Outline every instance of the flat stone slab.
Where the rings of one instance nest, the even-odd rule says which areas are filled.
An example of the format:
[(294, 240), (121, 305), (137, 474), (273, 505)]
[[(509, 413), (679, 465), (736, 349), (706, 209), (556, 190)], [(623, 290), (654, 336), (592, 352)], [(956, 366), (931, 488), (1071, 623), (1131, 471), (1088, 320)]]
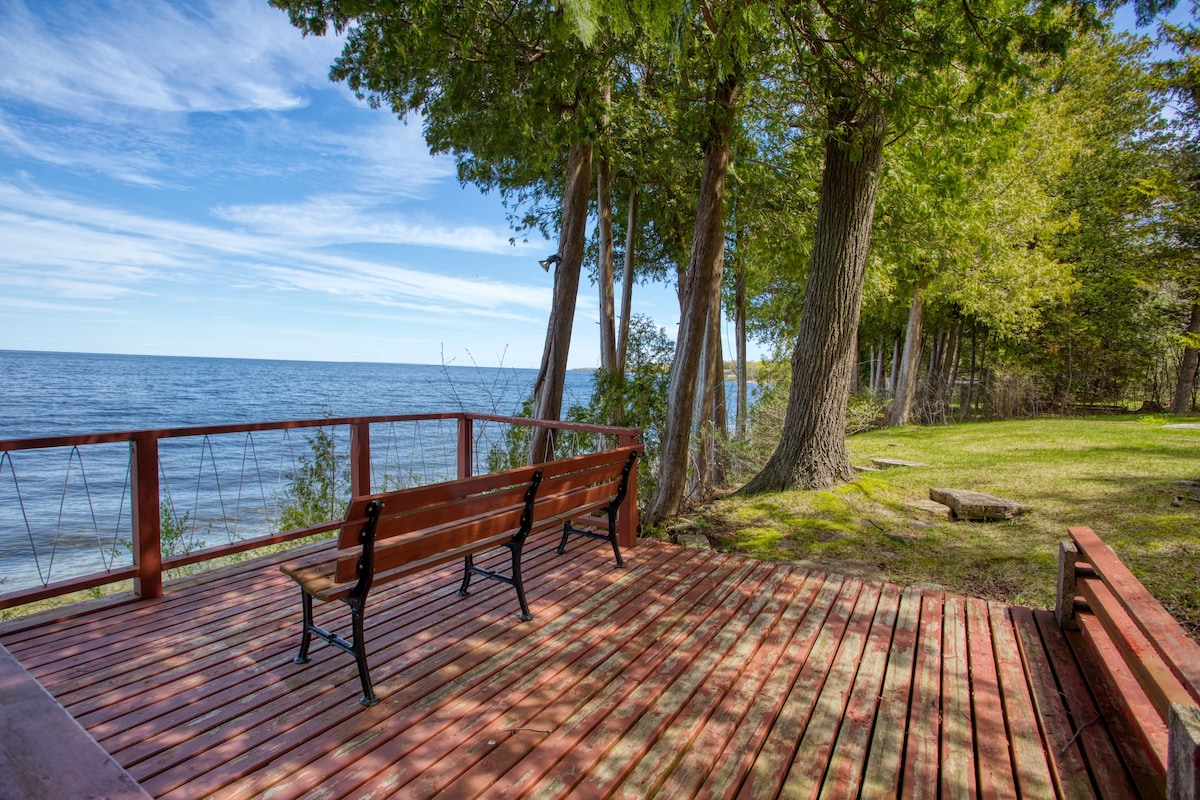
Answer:
[(1174, 424), (1168, 424), (1163, 426), (1164, 429), (1200, 429), (1200, 423), (1178, 423)]
[(1007, 520), (1031, 511), (1030, 507), (1014, 501), (975, 491), (946, 488), (930, 488), (930, 499), (950, 508), (952, 516), (957, 519), (983, 521)]
[(887, 458), (871, 458), (873, 464), (882, 469), (897, 467), (925, 467), (929, 466), (928, 464), (897, 459)]

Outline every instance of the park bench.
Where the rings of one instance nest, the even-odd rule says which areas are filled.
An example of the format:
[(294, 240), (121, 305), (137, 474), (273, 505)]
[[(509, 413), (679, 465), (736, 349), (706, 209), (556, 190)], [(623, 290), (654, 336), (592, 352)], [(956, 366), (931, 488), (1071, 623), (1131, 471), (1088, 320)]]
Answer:
[(1200, 647), (1128, 569), (1090, 527), (1070, 527), (1071, 540), (1060, 543), (1057, 618), (1069, 638), (1136, 785), (1145, 797), (1164, 796), (1172, 800), (1200, 800)]
[[(631, 446), (489, 474), (352, 498), (333, 549), (324, 548), (283, 564), (279, 568), (301, 586), (303, 629), (297, 663), (306, 663), (313, 634), (356, 658), (365, 706), (379, 702), (370, 679), (363, 629), (366, 599), (372, 588), (433, 567), (463, 558), (463, 576), (458, 595), (467, 596), (472, 575), (480, 575), (515, 587), (522, 621), (532, 619), (521, 576), (521, 554), (526, 538), (532, 533), (563, 530), (562, 553), (568, 531), (610, 540), (619, 566), (622, 562), (616, 534), (617, 514), (627, 492), (640, 447)], [(349, 640), (317, 625), (313, 617), (313, 600), (342, 600), (351, 608), (351, 631)], [(475, 565), (474, 555), (501, 547), (510, 549), (512, 570), (507, 574)], [(573, 521), (598, 514), (606, 516), (606, 530), (602, 533), (574, 526)]]

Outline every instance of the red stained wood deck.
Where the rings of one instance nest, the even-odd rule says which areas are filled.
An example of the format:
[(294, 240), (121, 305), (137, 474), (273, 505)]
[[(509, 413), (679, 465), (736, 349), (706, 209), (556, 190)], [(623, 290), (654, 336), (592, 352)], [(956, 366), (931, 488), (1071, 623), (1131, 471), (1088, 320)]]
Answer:
[[(567, 557), (553, 553), (557, 538), (546, 536), (528, 546), (525, 572), (534, 621), (520, 624), (511, 587), (478, 580), (470, 598), (458, 598), (456, 568), (426, 572), (371, 595), (367, 615), (368, 647), (380, 705), (363, 709), (353, 659), (317, 642), (309, 665), (292, 664), (301, 624), (297, 590), (270, 559), (253, 560), (172, 585), (161, 599), (83, 608), (66, 619), (0, 626), (0, 641), (149, 793), (159, 798), (338, 797), (800, 798), (909, 797), (973, 798), (1138, 797), (1076, 662), (1076, 649), (1049, 613), (648, 542), (625, 554), (630, 568), (618, 571), (603, 543), (576, 541)], [(318, 620), (346, 619), (343, 604), (318, 605)]]

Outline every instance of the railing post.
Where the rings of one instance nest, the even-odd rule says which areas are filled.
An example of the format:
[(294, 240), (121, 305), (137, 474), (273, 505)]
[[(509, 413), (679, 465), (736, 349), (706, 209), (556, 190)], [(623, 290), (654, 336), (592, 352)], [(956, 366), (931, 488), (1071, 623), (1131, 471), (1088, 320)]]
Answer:
[[(619, 546), (626, 549), (633, 549), (637, 543), (637, 532), (639, 524), (638, 513), (638, 477), (641, 459), (639, 458), (629, 476), (626, 495), (618, 511), (617, 526), (617, 535)], [(619, 435), (619, 447), (632, 446), (638, 444), (636, 435), (623, 434)]]
[(359, 422), (350, 425), (350, 448), (351, 494), (356, 497), (371, 494), (372, 486), (370, 442), (370, 425), (366, 422)]
[(161, 521), (158, 446), (158, 439), (146, 437), (132, 439), (131, 445), (132, 527), (134, 564), (138, 572), (134, 582), (134, 590), (137, 595), (144, 598), (162, 597), (162, 582)]
[(457, 459), (457, 478), (471, 477), (473, 473), (473, 420), (464, 414), (458, 418)]
[(1200, 709), (1193, 706), (1185, 706), (1173, 703), (1170, 707), (1168, 720), (1169, 730), (1167, 770), (1167, 800), (1200, 800)]
[(1078, 591), (1076, 573), (1076, 565), (1082, 559), (1079, 550), (1075, 543), (1070, 541), (1061, 541), (1059, 552), (1055, 616), (1060, 627), (1067, 630), (1078, 630), (1078, 624), (1075, 618), (1074, 604)]

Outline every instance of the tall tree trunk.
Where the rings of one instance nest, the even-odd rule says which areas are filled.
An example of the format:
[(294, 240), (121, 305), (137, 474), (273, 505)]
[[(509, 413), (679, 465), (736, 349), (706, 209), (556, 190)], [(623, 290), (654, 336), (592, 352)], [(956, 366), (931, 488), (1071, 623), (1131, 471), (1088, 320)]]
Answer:
[(923, 288), (919, 285), (915, 290), (910, 306), (902, 357), (894, 400), (888, 422), (889, 426), (899, 426), (909, 424), (917, 388), (917, 381), (920, 365), (923, 313)]
[(668, 391), (667, 415), (661, 441), (660, 474), (644, 517), (649, 522), (660, 521), (678, 514), (687, 480), (688, 437), (691, 427), (693, 404), (714, 284), (720, 281), (724, 241), (723, 202), (730, 158), (732, 132), (738, 92), (737, 74), (731, 74), (718, 84), (710, 118), (711, 130), (704, 147), (705, 156), (690, 257), (681, 291), (681, 319)]
[(971, 332), (971, 352), (969, 373), (966, 387), (964, 387), (960, 403), (960, 421), (965, 421), (969, 414), (974, 391), (975, 381), (977, 350), (976, 324), (973, 320)]
[[(1200, 363), (1200, 349), (1190, 343), (1185, 346), (1182, 362), (1171, 408), (1172, 413), (1185, 413), (1190, 410), (1192, 395), (1195, 384), (1197, 368)], [(1195, 342), (1195, 337), (1200, 336), (1200, 298), (1192, 304), (1190, 319), (1187, 331), (1190, 342)]]
[(600, 345), (601, 366), (606, 372), (615, 373), (618, 367), (614, 291), (614, 243), (613, 236), (611, 162), (605, 155), (598, 163), (597, 192), (598, 226), (598, 266)]
[[(694, 402), (692, 417), (692, 431), (690, 439), (692, 468), (689, 477), (687, 496), (691, 499), (704, 498), (709, 490), (712, 458), (712, 437), (709, 428), (714, 397), (712, 392), (710, 355), (712, 344), (706, 321), (705, 339), (700, 361), (700, 377)], [(710, 299), (709, 315), (711, 319), (712, 308)]]
[(900, 349), (901, 345), (899, 338), (893, 338), (892, 345), (892, 357), (891, 361), (888, 385), (888, 395), (894, 399), (898, 377), (898, 371), (901, 359)]
[[(725, 384), (724, 355), (721, 325), (723, 320), (722, 281), (720, 276), (713, 284), (714, 294), (710, 304), (708, 336), (709, 342), (708, 362), (712, 395), (712, 407), (708, 418), (711, 440), (711, 453), (708, 486), (713, 489), (725, 483), (725, 457), (728, 426)], [(723, 277), (723, 256), (719, 274)]]
[[(572, 146), (569, 154), (563, 201), (558, 255), (560, 260), (555, 267), (554, 292), (542, 362), (534, 387), (534, 419), (557, 420), (561, 418), (563, 392), (577, 296), (586, 241), (586, 227), (593, 146), (589, 141)], [(554, 458), (554, 430), (537, 427), (532, 431), (530, 459), (534, 463)]]
[(761, 472), (742, 488), (745, 493), (759, 493), (795, 487), (823, 487), (852, 479), (854, 474), (845, 445), (845, 422), (861, 306), (863, 283), (883, 154), (886, 118), (880, 109), (857, 107), (845, 100), (832, 106), (825, 143), (825, 162), (809, 274), (796, 346), (792, 358), (792, 380), (784, 425), (778, 447)]
[(861, 350), (859, 336), (856, 332), (854, 347), (853, 349), (855, 361), (852, 369), (851, 376), (850, 392), (851, 396), (858, 396), (860, 389), (860, 380)]
[(721, 335), (721, 281), (713, 281), (714, 293), (710, 300), (702, 360), (704, 378), (701, 390), (698, 394), (695, 417), (695, 432), (693, 438), (695, 471), (692, 494), (706, 497), (724, 481), (720, 460), (726, 422), (724, 404), (724, 365)]
[(955, 321), (953, 329), (953, 338), (952, 359), (950, 363), (945, 383), (946, 412), (948, 420), (953, 421), (953, 405), (955, 390), (960, 369), (962, 342), (962, 334), (963, 322), (960, 318)]
[(624, 375), (628, 354), (628, 345), (634, 276), (634, 256), (636, 248), (638, 225), (638, 188), (636, 182), (631, 181), (630, 185), (623, 271), (621, 307), (617, 346), (617, 373)]
[(739, 439), (744, 438), (747, 431), (748, 399), (747, 352), (746, 326), (745, 267), (739, 256), (735, 290), (736, 392), (735, 427), (735, 436)]

